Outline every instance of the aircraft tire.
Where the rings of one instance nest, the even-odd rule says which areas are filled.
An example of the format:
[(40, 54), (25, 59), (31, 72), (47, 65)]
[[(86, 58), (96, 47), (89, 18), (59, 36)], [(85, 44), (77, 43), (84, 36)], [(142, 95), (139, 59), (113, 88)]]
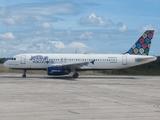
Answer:
[(26, 74), (23, 74), (22, 77), (25, 78), (26, 76)]
[(73, 76), (73, 78), (78, 78), (79, 74), (78, 73), (74, 73)]

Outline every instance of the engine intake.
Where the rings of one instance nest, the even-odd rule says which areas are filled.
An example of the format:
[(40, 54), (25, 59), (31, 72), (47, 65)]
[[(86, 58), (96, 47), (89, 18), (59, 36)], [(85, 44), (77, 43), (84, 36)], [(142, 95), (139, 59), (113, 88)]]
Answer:
[(64, 68), (55, 66), (50, 66), (52, 67), (48, 67), (47, 70), (47, 74), (50, 75), (65, 75), (70, 73), (72, 71), (68, 68)]

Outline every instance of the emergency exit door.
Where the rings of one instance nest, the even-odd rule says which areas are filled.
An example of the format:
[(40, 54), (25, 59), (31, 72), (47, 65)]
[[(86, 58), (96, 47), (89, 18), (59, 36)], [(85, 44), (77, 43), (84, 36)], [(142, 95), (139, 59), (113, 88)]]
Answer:
[(67, 62), (67, 58), (61, 58), (61, 63), (66, 63)]

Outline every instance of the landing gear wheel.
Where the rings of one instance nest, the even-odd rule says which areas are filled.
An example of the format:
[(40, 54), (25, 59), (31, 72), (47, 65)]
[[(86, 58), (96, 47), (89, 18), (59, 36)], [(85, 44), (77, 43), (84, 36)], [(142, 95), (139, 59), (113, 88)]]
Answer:
[(73, 78), (78, 78), (79, 74), (78, 73), (74, 73), (73, 76)]
[(26, 74), (23, 74), (22, 77), (25, 78), (26, 76)]

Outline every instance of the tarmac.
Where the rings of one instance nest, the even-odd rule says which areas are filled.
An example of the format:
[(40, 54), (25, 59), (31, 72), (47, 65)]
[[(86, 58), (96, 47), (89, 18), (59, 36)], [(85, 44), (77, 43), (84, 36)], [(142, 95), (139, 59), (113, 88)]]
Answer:
[(69, 76), (51, 77), (44, 75), (34, 74), (30, 74), (25, 78), (21, 78), (21, 74), (13, 73), (0, 73), (0, 120), (160, 120), (160, 76), (91, 76), (93, 75), (87, 76), (82, 75), (75, 79)]

